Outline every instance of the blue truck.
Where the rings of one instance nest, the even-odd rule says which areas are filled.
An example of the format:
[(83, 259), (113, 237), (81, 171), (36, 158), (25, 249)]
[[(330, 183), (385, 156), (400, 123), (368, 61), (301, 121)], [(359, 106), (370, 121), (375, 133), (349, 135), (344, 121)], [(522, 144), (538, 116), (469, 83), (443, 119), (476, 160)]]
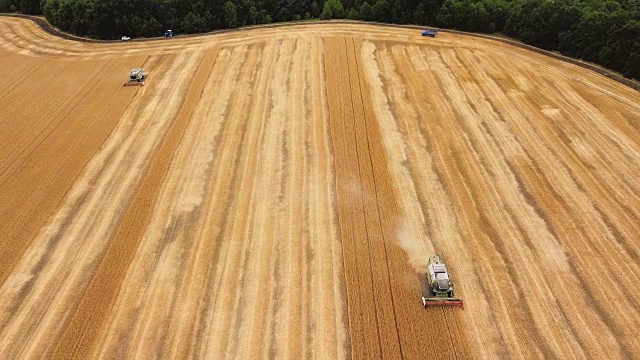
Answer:
[(434, 30), (431, 30), (427, 29), (422, 32), (422, 36), (435, 37), (437, 37), (436, 36), (438, 32)]

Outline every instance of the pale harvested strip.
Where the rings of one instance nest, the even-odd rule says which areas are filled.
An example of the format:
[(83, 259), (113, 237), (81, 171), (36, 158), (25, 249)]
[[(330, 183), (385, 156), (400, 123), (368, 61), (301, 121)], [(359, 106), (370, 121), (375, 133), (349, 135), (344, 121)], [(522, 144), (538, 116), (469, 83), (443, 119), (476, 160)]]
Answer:
[[(178, 65), (182, 64), (182, 77), (179, 72), (159, 80), (157, 87), (148, 89), (148, 94), (142, 94), (132, 103), (108, 141), (87, 166), (56, 214), (41, 231), (0, 289), (0, 302), (2, 317), (0, 348), (4, 357), (27, 356), (46, 353), (62, 330), (73, 304), (79, 300), (78, 296), (91, 278), (96, 263), (104, 252), (110, 236), (122, 213), (122, 206), (132, 194), (149, 157), (157, 145), (157, 140), (175, 114), (175, 104), (179, 102), (182, 86), (187, 83), (184, 74), (190, 72), (191, 66), (185, 61), (190, 57), (186, 54), (175, 59)], [(169, 101), (163, 101), (157, 96), (158, 92), (169, 92)], [(158, 70), (167, 67), (166, 60), (159, 64)]]
[(74, 314), (57, 344), (53, 354), (54, 358), (86, 358), (91, 354), (104, 323), (107, 319), (127, 269), (132, 261), (140, 239), (150, 219), (154, 201), (163, 181), (175, 151), (189, 122), (193, 106), (201, 98), (203, 86), (218, 50), (214, 48), (205, 55), (202, 62), (198, 56), (192, 58), (199, 63), (194, 77), (201, 80), (192, 82), (185, 94), (181, 108), (168, 130), (161, 137), (161, 144), (149, 162), (146, 174), (141, 181), (136, 194), (131, 200), (99, 266), (89, 285), (84, 292), (81, 300), (75, 309)]
[[(620, 350), (629, 355), (629, 351), (638, 347), (637, 332), (623, 330), (622, 322), (636, 324), (640, 319), (634, 316), (630, 317), (621, 314), (638, 313), (638, 299), (632, 296), (611, 296), (609, 293), (632, 294), (636, 291), (639, 275), (637, 257), (637, 248), (629, 245), (637, 242), (637, 218), (633, 213), (627, 213), (610, 202), (616, 198), (614, 190), (599, 189), (607, 181), (593, 181), (592, 176), (607, 171), (606, 167), (599, 170), (585, 171), (574, 165), (575, 159), (559, 164), (554, 155), (562, 155), (563, 142), (552, 144), (550, 140), (536, 139), (535, 134), (545, 134), (550, 131), (531, 130), (514, 127), (515, 132), (524, 142), (528, 142), (532, 158), (540, 158), (537, 167), (547, 180), (551, 188), (567, 207), (566, 211), (543, 211), (543, 215), (553, 223), (561, 216), (572, 213), (577, 233), (573, 236), (567, 236), (561, 233), (556, 236), (571, 252), (571, 256), (577, 269), (575, 275), (582, 285), (584, 293), (591, 305), (589, 310), (596, 310), (600, 318), (616, 336), (620, 343)], [(586, 127), (580, 139), (595, 148), (601, 134), (599, 130), (607, 126), (612, 130), (604, 133), (614, 137), (621, 136), (620, 141), (627, 142), (628, 138), (617, 134), (617, 128), (612, 125), (604, 115), (599, 120), (598, 126)], [(609, 169), (607, 178), (623, 179), (639, 169), (631, 162), (618, 159), (626, 164), (626, 172), (622, 169)], [(634, 207), (636, 196), (632, 193), (628, 193), (621, 202), (623, 207)], [(610, 156), (621, 156), (623, 150), (612, 145), (606, 148)], [(567, 119), (568, 124), (560, 125), (568, 128), (581, 126), (589, 121), (584, 118), (582, 123), (573, 124)], [(628, 141), (632, 155), (638, 151), (638, 145)], [(565, 96), (576, 101), (574, 92), (566, 91)], [(593, 347), (600, 346), (601, 340), (592, 337)], [(617, 229), (609, 222), (612, 217), (618, 222)], [(535, 128), (544, 121), (532, 121), (531, 126)], [(558, 150), (544, 147), (547, 143), (551, 146), (556, 146)], [(624, 223), (625, 217), (636, 220)], [(618, 185), (618, 191), (625, 191), (624, 187)], [(599, 284), (608, 283), (606, 290)], [(531, 191), (532, 196), (536, 197), (536, 191)], [(588, 110), (588, 106), (583, 106), (583, 111)], [(573, 138), (569, 143), (575, 143)], [(637, 183), (637, 179), (631, 181)]]
[[(423, 263), (426, 257), (435, 252), (434, 241), (438, 238), (445, 241), (446, 246), (455, 245), (451, 242), (458, 236), (454, 231), (456, 226), (451, 207), (434, 167), (429, 143), (417, 119), (421, 110), (414, 107), (415, 101), (407, 101), (405, 96), (412, 96), (398, 86), (402, 80), (391, 60), (389, 50), (382, 46), (379, 50), (386, 60), (376, 61), (376, 48), (374, 44), (365, 41), (362, 49), (365, 68), (373, 70), (367, 73), (372, 91), (372, 100), (376, 111), (384, 142), (388, 149), (387, 153), (390, 174), (395, 183), (402, 210), (396, 234), (399, 244), (410, 252), (409, 257), (414, 264)], [(458, 318), (449, 313), (445, 319), (442, 313), (428, 311), (426, 317), (424, 310), (417, 307), (412, 309), (413, 317), (403, 321), (419, 323), (414, 328), (424, 327), (418, 333), (438, 333), (437, 337), (430, 337), (431, 341), (436, 342), (452, 337), (447, 347), (453, 350), (460, 347), (461, 351), (450, 356), (466, 357), (465, 346), (457, 337)], [(406, 337), (402, 341), (408, 349), (421, 349), (413, 353), (414, 357), (428, 349), (419, 345), (427, 341), (419, 336)], [(410, 280), (417, 284), (416, 269), (411, 269), (407, 274)], [(455, 250), (458, 257), (464, 255), (464, 248)], [(445, 321), (449, 322), (446, 332), (440, 329)], [(438, 224), (437, 221), (452, 220), (450, 224)], [(401, 273), (408, 270), (399, 268), (394, 270)], [(463, 259), (460, 265), (471, 266), (470, 262), (465, 264)], [(376, 74), (386, 74), (388, 78), (383, 77)], [(384, 93), (377, 89), (385, 89)]]
[[(144, 61), (144, 58), (133, 58), (110, 61), (107, 66), (101, 60), (69, 67), (65, 62), (39, 58), (18, 58), (24, 60), (16, 68), (25, 75), (14, 79), (1, 95), (0, 125), (3, 129), (0, 138), (0, 231), (0, 248), (3, 254), (0, 258), (0, 278), (3, 282), (26, 248), (59, 205), (83, 168), (104, 142), (132, 100), (135, 92), (123, 91), (121, 71), (128, 68), (130, 62)], [(2, 78), (8, 69), (4, 67), (0, 73)], [(61, 70), (69, 71), (69, 76), (62, 75)], [(32, 97), (42, 100), (34, 103)], [(70, 79), (73, 86), (69, 86)]]
[[(600, 151), (599, 155), (589, 143), (604, 141), (610, 141), (603, 131), (589, 131), (593, 126), (589, 125), (589, 120), (585, 118), (585, 106), (576, 106), (561, 95), (573, 94), (570, 88), (559, 92), (558, 87), (563, 86), (563, 81), (552, 81), (535, 73), (528, 73), (533, 81), (549, 85), (549, 90), (528, 93), (528, 101), (522, 104), (527, 106), (536, 119), (531, 125), (546, 131), (539, 131), (546, 141), (558, 142), (556, 155), (564, 155), (563, 163), (573, 172), (580, 175), (574, 178), (591, 196), (594, 201), (609, 203), (606, 207), (612, 210), (620, 209), (613, 218), (628, 221), (639, 216), (637, 191), (629, 190), (629, 186), (635, 188), (639, 185), (632, 178), (627, 170), (633, 159), (638, 157), (632, 153), (621, 159), (607, 159), (617, 154)], [(625, 126), (625, 122), (621, 122), (614, 118), (611, 130), (615, 132), (621, 129), (630, 137), (625, 141), (637, 139), (640, 133)], [(616, 112), (616, 108), (608, 109), (607, 116), (600, 116), (597, 120), (599, 127), (608, 126), (608, 121)], [(599, 148), (616, 147), (615, 142)], [(634, 111), (640, 116), (640, 104)], [(481, 80), (489, 79), (477, 72)], [(632, 115), (634, 109), (629, 109)], [(464, 56), (471, 56), (466, 52)], [(629, 146), (634, 147), (632, 141)], [(539, 110), (542, 114), (536, 115)]]
[[(622, 317), (627, 324), (638, 324), (638, 303), (633, 294), (638, 292), (637, 221), (636, 207), (638, 181), (631, 175), (638, 170), (638, 133), (621, 121), (609, 121), (605, 112), (616, 107), (596, 109), (566, 86), (565, 77), (554, 82), (516, 62), (517, 70), (504, 68), (513, 64), (503, 58), (476, 55), (475, 51), (400, 46), (392, 43), (365, 43), (363, 51), (374, 94), (382, 105), (377, 108), (380, 124), (389, 128), (383, 134), (390, 159), (403, 155), (402, 150), (408, 151), (403, 172), (403, 158), (390, 161), (390, 171), (396, 176), (398, 194), (404, 197), (405, 218), (424, 215), (415, 221), (426, 246), (432, 246), (454, 262), (452, 268), (458, 275), (458, 288), (474, 316), (464, 316), (466, 330), (477, 350), (488, 356), (504, 356), (507, 349), (513, 356), (525, 351), (537, 356), (606, 356), (617, 350), (619, 356), (628, 356), (638, 349), (637, 333), (631, 329), (622, 330)], [(578, 138), (567, 139), (558, 135), (558, 129), (581, 132), (580, 142), (599, 151), (588, 158), (575, 147)], [(443, 183), (441, 199), (427, 187)], [(431, 206), (453, 204), (453, 211), (446, 208), (432, 211)], [(564, 109), (575, 111), (577, 117), (563, 117)], [(603, 292), (603, 283), (618, 296)], [(623, 101), (623, 105), (633, 113), (634, 105)], [(436, 169), (436, 176), (429, 178), (429, 169)], [(584, 164), (596, 161), (586, 171)], [(410, 153), (421, 147), (423, 152)], [(442, 233), (444, 228), (455, 232)]]
[[(341, 272), (340, 254), (332, 219), (330, 151), (327, 147), (325, 105), (322, 93), (316, 90), (321, 83), (322, 69), (316, 59), (321, 57), (320, 42), (311, 39), (306, 41), (277, 41), (258, 46), (225, 48), (219, 53), (166, 179), (147, 231), (141, 243), (114, 308), (113, 316), (96, 347), (97, 355), (108, 358), (114, 353), (144, 356), (151, 353), (215, 357), (257, 357), (288, 354), (292, 356), (346, 357), (346, 333), (341, 322), (345, 308), (334, 283)], [(301, 287), (315, 290), (311, 297)], [(286, 100), (298, 98), (297, 104)]]

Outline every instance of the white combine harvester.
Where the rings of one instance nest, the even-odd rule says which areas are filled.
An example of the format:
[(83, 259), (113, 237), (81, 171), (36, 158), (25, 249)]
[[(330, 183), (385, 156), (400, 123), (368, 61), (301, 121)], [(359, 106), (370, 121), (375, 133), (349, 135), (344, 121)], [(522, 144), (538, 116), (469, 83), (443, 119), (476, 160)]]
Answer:
[(450, 279), (446, 266), (438, 256), (431, 256), (428, 261), (428, 270), (426, 274), (420, 274), (421, 280), (422, 296), (422, 300), (424, 307), (437, 306), (458, 306), (464, 308), (464, 304), (462, 300), (454, 295), (454, 287), (453, 283)]
[(130, 71), (129, 80), (122, 85), (127, 86), (144, 86), (144, 84), (146, 76), (143, 69), (141, 68), (135, 68)]

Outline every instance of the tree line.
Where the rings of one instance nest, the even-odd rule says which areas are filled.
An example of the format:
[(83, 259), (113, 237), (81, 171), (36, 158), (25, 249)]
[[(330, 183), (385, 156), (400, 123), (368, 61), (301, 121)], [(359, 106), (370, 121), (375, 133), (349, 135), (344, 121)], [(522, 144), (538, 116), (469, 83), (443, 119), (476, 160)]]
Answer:
[(166, 28), (178, 33), (197, 33), (249, 25), (310, 19), (337, 19), (342, 18), (390, 23), (427, 25), (483, 33), (502, 33), (528, 44), (596, 63), (617, 71), (630, 78), (640, 79), (640, 0), (635, 0), (0, 0), (0, 12), (19, 11), (29, 14), (44, 14), (50, 22), (61, 29), (77, 35), (103, 39), (116, 39), (123, 35), (134, 37), (160, 36)]

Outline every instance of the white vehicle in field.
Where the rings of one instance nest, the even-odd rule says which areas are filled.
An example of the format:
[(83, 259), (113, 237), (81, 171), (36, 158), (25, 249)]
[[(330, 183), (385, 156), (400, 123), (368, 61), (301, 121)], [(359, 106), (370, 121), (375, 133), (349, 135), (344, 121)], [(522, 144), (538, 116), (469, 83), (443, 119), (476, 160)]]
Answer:
[(128, 81), (123, 84), (123, 86), (144, 86), (145, 84), (146, 76), (147, 76), (142, 68), (135, 68), (130, 71), (130, 73)]
[(122, 36), (121, 39), (123, 41), (129, 41), (131, 38), (127, 36)]

